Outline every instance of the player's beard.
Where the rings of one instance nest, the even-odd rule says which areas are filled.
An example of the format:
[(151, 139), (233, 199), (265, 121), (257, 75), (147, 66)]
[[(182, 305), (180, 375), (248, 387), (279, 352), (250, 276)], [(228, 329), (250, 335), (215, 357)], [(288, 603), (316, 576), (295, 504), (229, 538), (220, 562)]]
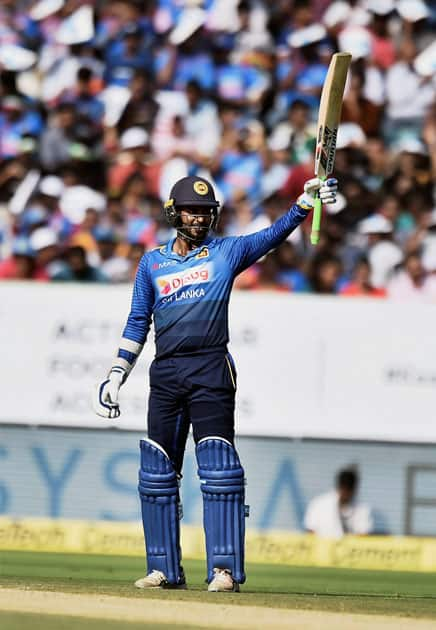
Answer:
[(183, 228), (178, 228), (177, 233), (179, 237), (191, 244), (200, 245), (205, 239), (208, 233), (209, 229), (208, 227), (196, 227), (193, 234), (193, 228), (184, 226)]
[(178, 236), (183, 239), (189, 243), (197, 246), (201, 245), (206, 238), (212, 226), (212, 218), (207, 225), (182, 225), (177, 228), (177, 232)]

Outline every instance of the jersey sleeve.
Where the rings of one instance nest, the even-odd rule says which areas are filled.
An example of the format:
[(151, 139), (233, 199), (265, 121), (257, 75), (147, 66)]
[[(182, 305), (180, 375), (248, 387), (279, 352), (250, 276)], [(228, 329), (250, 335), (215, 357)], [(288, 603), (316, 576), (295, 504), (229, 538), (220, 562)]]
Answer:
[(235, 275), (237, 275), (250, 266), (257, 260), (284, 241), (291, 232), (308, 216), (308, 212), (295, 203), (286, 214), (280, 218), (269, 227), (250, 235), (227, 239), (232, 241), (231, 245), (228, 249), (228, 258)]
[(154, 292), (147, 264), (147, 257), (144, 255), (139, 264), (134, 285), (130, 312), (123, 333), (117, 353), (113, 361), (111, 371), (120, 371), (127, 377), (141, 352), (149, 331), (151, 323), (154, 299)]
[(141, 260), (139, 264), (135, 279), (131, 304), (131, 308), (123, 334), (124, 337), (142, 345), (145, 343), (150, 328), (154, 299), (154, 291), (147, 264), (147, 258), (145, 255)]

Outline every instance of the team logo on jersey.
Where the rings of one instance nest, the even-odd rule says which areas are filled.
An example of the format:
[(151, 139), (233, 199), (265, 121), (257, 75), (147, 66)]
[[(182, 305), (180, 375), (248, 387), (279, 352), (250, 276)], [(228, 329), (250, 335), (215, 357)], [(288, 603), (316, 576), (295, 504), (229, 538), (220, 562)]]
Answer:
[(195, 182), (194, 181), (193, 187), (194, 191), (198, 194), (201, 195), (205, 195), (207, 194), (209, 190), (208, 185), (204, 182), (199, 180)]
[(196, 255), (196, 259), (204, 258), (209, 257), (209, 251), (207, 247), (204, 247), (200, 252), (200, 253)]
[(160, 296), (168, 297), (180, 289), (188, 286), (208, 283), (212, 278), (212, 267), (211, 263), (207, 263), (193, 267), (184, 271), (171, 274), (164, 275), (157, 278), (156, 281)]

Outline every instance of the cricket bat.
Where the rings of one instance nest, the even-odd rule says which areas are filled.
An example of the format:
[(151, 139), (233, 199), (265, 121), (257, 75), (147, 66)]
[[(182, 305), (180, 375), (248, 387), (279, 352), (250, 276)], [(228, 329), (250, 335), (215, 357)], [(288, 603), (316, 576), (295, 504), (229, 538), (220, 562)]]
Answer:
[[(335, 156), (337, 135), (341, 114), (343, 96), (347, 74), (352, 58), (351, 53), (344, 52), (333, 54), (322, 90), (321, 96), (317, 127), (317, 143), (315, 153), (315, 176), (326, 180), (333, 170)], [(311, 241), (312, 245), (318, 244), (321, 220), (321, 202), (318, 197), (315, 201), (312, 222)]]

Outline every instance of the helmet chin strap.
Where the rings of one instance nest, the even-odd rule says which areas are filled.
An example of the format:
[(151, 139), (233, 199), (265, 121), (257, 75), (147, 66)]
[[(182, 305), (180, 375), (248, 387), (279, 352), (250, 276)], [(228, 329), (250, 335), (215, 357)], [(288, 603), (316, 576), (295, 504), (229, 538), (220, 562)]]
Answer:
[(204, 228), (204, 235), (200, 237), (195, 237), (195, 238), (191, 236), (187, 233), (185, 233), (184, 229), (190, 229), (185, 227), (186, 228), (177, 228), (177, 236), (184, 240), (194, 244), (199, 245), (203, 242), (206, 237), (209, 230), (209, 228)]
[[(197, 226), (193, 226), (181, 225), (175, 226), (177, 231), (177, 236), (184, 240), (188, 242), (196, 245), (200, 245), (205, 239), (213, 224), (213, 217), (211, 216), (208, 227), (203, 225)], [(189, 234), (190, 228), (194, 228), (203, 230), (203, 235), (200, 237), (194, 237)], [(179, 219), (180, 221), (180, 214)]]

